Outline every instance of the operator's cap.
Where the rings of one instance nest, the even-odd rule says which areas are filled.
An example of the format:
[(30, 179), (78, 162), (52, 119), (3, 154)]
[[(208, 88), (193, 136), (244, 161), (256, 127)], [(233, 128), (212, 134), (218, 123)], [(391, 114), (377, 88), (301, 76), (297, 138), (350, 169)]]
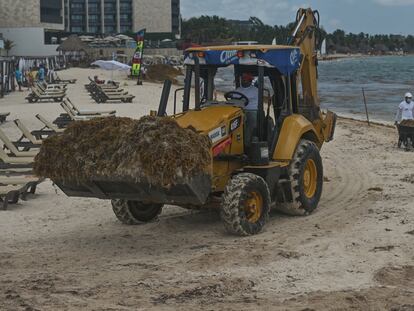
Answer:
[(414, 96), (409, 92), (405, 94), (405, 98), (411, 98)]
[(242, 76), (242, 80), (245, 81), (252, 82), (254, 80), (254, 76), (250, 73), (243, 73)]

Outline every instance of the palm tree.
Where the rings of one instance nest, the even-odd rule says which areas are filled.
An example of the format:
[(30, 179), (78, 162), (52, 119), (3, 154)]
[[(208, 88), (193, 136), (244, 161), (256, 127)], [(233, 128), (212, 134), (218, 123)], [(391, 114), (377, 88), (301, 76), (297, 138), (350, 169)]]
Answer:
[(6, 39), (4, 42), (4, 48), (6, 51), (6, 56), (9, 56), (9, 53), (10, 51), (15, 45), (13, 41)]

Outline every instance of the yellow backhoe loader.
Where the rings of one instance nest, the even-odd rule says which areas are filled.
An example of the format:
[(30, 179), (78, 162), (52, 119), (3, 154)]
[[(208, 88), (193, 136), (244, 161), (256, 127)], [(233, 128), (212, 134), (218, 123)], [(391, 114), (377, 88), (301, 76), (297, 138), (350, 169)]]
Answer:
[[(191, 127), (201, 134), (209, 136), (212, 142), (213, 161), (207, 173), (167, 188), (157, 187), (141, 181), (137, 182), (122, 180), (95, 179), (80, 185), (76, 183), (57, 183), (68, 196), (94, 197), (112, 200), (113, 209), (119, 220), (126, 224), (134, 224), (151, 221), (160, 213), (164, 205), (169, 204), (189, 208), (219, 208), (226, 228), (230, 233), (244, 236), (260, 233), (272, 207), (294, 215), (307, 215), (317, 208), (322, 193), (323, 179), (323, 169), (320, 151), (323, 144), (333, 139), (336, 120), (336, 115), (329, 111), (325, 114), (321, 113), (317, 87), (317, 34), (320, 14), (310, 9), (300, 9), (297, 14), (296, 26), (287, 45), (220, 46), (214, 47), (191, 48), (185, 52), (185, 63), (186, 73), (182, 107), (174, 106), (174, 114), (167, 117), (174, 118), (182, 128)], [(217, 72), (224, 69), (233, 71), (236, 88), (240, 86), (242, 75), (247, 74), (256, 78), (257, 98), (257, 109), (248, 112), (249, 98), (240, 92), (232, 91), (225, 94), (223, 100), (216, 100), (214, 83)], [(166, 116), (171, 83), (166, 81), (157, 115)]]

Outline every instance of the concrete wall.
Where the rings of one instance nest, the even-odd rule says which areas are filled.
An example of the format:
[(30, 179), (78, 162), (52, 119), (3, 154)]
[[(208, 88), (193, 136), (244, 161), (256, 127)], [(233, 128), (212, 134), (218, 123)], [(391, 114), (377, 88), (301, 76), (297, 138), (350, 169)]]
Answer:
[[(15, 28), (28, 27), (41, 27), (49, 29), (58, 30), (64, 30), (64, 24), (58, 24), (40, 23), (40, 0), (0, 0), (0, 28), (10, 28), (17, 27)], [(63, 6), (63, 0), (62, 1)], [(62, 14), (63, 17), (63, 11)]]
[(137, 31), (143, 28), (147, 28), (147, 32), (172, 32), (172, 13), (171, 0), (133, 0), (133, 23), (134, 27), (133, 31)]
[(4, 39), (8, 39), (14, 42), (15, 46), (10, 52), (8, 56), (53, 56), (58, 55), (57, 49), (58, 45), (44, 45), (44, 29), (31, 27), (32, 28), (0, 28), (0, 31), (3, 35)]

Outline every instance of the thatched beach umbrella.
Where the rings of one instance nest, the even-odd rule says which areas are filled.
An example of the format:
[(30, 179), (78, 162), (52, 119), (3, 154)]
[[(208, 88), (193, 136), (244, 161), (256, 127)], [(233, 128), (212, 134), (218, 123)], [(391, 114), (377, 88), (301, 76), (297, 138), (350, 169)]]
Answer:
[(57, 51), (68, 52), (79, 52), (83, 51), (86, 52), (88, 48), (88, 45), (84, 42), (77, 36), (75, 35), (71, 35), (64, 41), (63, 41), (57, 49)]
[(88, 53), (87, 51), (89, 47), (86, 43), (82, 41), (79, 37), (75, 35), (70, 35), (66, 40), (61, 43), (57, 50), (58, 51), (62, 52), (62, 54), (67, 56), (71, 58), (72, 60), (79, 61), (86, 57)]

